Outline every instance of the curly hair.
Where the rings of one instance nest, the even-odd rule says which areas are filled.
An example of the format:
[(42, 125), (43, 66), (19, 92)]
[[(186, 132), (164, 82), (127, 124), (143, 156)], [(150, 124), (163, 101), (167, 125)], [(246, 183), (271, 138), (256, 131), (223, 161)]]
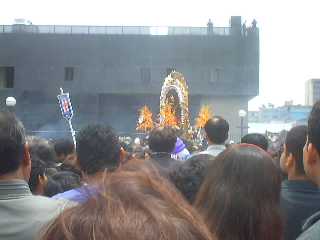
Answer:
[(186, 161), (181, 164), (176, 165), (176, 167), (170, 173), (170, 179), (174, 184), (178, 190), (182, 193), (187, 200), (191, 203), (193, 202), (200, 187), (206, 175), (209, 164), (212, 162), (212, 156), (207, 154), (198, 154), (193, 156)]
[(82, 171), (89, 175), (97, 174), (96, 173), (105, 169), (112, 169), (117, 168), (120, 162), (120, 146), (118, 138), (110, 127), (103, 126), (98, 124), (96, 125), (90, 125), (84, 128), (78, 133), (77, 138), (77, 156), (79, 165)]

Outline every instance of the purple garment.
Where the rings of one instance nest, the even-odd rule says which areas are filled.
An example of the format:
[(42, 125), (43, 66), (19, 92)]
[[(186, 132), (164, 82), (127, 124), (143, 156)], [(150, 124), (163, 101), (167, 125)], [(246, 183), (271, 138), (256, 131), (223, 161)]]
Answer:
[(176, 142), (174, 151), (171, 153), (176, 154), (177, 154), (182, 151), (186, 148), (186, 146), (182, 140), (178, 137), (177, 136), (177, 140)]
[(88, 199), (92, 197), (97, 196), (98, 192), (98, 188), (97, 187), (87, 186), (82, 186), (82, 187), (74, 189), (58, 194), (55, 195), (51, 198), (56, 199), (67, 199), (67, 200), (79, 203), (85, 203)]

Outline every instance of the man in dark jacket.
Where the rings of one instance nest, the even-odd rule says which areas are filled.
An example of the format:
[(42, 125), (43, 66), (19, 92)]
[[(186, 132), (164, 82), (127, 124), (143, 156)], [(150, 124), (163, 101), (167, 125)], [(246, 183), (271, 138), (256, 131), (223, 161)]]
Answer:
[(303, 148), (306, 142), (307, 136), (307, 126), (298, 126), (292, 128), (288, 133), (285, 140), (284, 150), (281, 156), (280, 164), (283, 171), (288, 175), (288, 179), (282, 182), (281, 191), (281, 207), (283, 211), (285, 223), (284, 226), (284, 239), (287, 240), (296, 239), (301, 233), (303, 224), (311, 215), (320, 210), (320, 192), (317, 186), (309, 180), (305, 173), (303, 163)]
[[(320, 188), (320, 100), (314, 104), (308, 120), (308, 139), (305, 145), (303, 153), (304, 153), (303, 159), (304, 163), (304, 168), (308, 177)], [(304, 231), (297, 240), (320, 240), (320, 211), (319, 211), (309, 218), (303, 228)]]
[(153, 164), (157, 167), (161, 174), (167, 177), (169, 173), (176, 165), (180, 163), (179, 161), (175, 160), (171, 157), (171, 154), (174, 149), (177, 139), (176, 135), (173, 129), (169, 127), (165, 127), (163, 128), (157, 128), (151, 131), (148, 140), (149, 149), (151, 150), (150, 157)]

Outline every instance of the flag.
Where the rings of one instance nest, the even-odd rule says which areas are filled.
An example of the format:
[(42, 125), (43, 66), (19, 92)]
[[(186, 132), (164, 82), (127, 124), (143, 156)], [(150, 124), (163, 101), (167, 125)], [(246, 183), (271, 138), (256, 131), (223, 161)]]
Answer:
[(66, 120), (70, 121), (72, 119), (73, 115), (73, 111), (69, 95), (69, 93), (62, 93), (62, 94), (57, 96), (59, 103), (62, 115)]

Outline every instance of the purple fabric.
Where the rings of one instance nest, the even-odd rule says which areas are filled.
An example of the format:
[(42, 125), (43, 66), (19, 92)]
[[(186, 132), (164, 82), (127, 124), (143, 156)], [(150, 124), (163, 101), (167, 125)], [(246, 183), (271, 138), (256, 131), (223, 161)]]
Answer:
[(177, 136), (177, 142), (176, 140), (175, 148), (173, 152), (173, 154), (176, 154), (182, 151), (186, 146), (183, 141), (179, 138)]
[(53, 196), (52, 198), (55, 199), (67, 199), (67, 200), (79, 203), (84, 203), (91, 197), (93, 197), (97, 195), (98, 194), (98, 190), (97, 187), (87, 186), (82, 186), (82, 187), (75, 189), (70, 190)]

